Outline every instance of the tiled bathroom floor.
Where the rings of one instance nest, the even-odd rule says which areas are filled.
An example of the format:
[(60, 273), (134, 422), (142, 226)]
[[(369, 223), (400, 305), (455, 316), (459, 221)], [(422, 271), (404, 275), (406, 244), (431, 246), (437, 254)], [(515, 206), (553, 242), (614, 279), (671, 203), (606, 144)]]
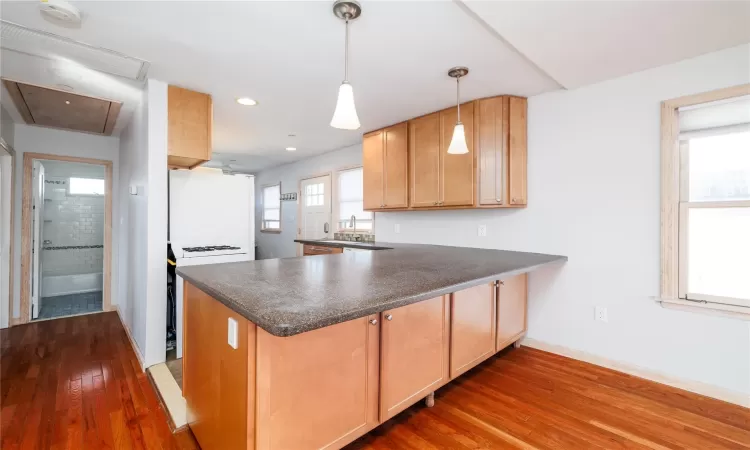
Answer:
[(44, 297), (41, 299), (40, 312), (37, 320), (95, 312), (102, 311), (102, 291), (93, 292), (50, 297)]

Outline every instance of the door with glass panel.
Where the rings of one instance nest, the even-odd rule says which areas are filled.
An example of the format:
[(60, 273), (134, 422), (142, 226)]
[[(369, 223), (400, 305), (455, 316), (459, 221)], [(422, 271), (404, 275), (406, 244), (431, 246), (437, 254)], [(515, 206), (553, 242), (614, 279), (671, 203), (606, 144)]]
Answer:
[(301, 180), (300, 217), (299, 236), (303, 239), (325, 239), (333, 236), (331, 221), (331, 175), (327, 175), (318, 177)]

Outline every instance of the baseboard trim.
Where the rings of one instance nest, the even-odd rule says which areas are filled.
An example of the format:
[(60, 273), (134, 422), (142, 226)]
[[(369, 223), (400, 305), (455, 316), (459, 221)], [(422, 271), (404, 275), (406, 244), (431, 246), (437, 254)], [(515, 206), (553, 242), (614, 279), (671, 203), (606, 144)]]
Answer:
[(138, 360), (141, 367), (142, 371), (145, 371), (146, 367), (144, 363), (144, 360), (134, 339), (122, 316), (121, 312), (118, 305), (112, 305), (114, 310), (117, 312), (118, 316), (123, 327), (130, 342), (132, 348)]
[(691, 380), (687, 380), (658, 372), (635, 365), (605, 358), (594, 354), (558, 345), (548, 343), (527, 337), (522, 340), (522, 345), (567, 357), (607, 368), (652, 381), (741, 406), (750, 408), (750, 395)]

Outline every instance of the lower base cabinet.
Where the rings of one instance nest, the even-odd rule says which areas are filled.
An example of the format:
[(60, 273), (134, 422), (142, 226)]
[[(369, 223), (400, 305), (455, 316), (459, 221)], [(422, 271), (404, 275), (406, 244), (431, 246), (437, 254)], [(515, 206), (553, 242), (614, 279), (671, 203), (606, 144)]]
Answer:
[(527, 286), (528, 278), (527, 274), (523, 274), (502, 280), (498, 283), (497, 290), (497, 326), (496, 351), (499, 351), (511, 344), (519, 340), (525, 333), (527, 329)]
[(450, 378), (453, 379), (495, 354), (496, 342), (496, 307), (495, 282), (462, 290), (451, 294), (451, 325)]
[(373, 315), (289, 337), (276, 337), (259, 328), (257, 340), (256, 449), (338, 449), (378, 426), (379, 330), (377, 316)]
[(382, 320), (381, 335), (380, 421), (382, 422), (394, 416), (448, 382), (449, 378), (449, 310), (447, 296), (441, 296), (381, 313)]
[[(268, 450), (339, 449), (426, 397), (453, 379), (522, 337), (526, 330), (527, 275), (523, 274), (494, 283), (490, 283), (289, 337), (274, 337), (186, 281), (184, 292), (184, 352), (183, 394), (187, 402), (189, 423), (202, 449), (257, 449)], [(238, 336), (236, 348), (228, 345), (229, 320), (237, 321)]]

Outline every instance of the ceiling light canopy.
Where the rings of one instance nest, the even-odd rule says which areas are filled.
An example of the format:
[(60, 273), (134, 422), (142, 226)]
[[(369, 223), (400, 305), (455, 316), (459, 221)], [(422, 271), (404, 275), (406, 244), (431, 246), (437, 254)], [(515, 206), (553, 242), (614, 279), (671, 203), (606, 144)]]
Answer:
[(297, 150), (296, 147), (286, 147), (286, 150), (289, 151), (295, 151)]
[(246, 106), (253, 106), (257, 105), (257, 101), (254, 100), (248, 97), (241, 97), (236, 99), (236, 102), (241, 105)]
[(448, 154), (465, 154), (469, 153), (466, 141), (465, 130), (460, 118), (460, 78), (468, 74), (468, 68), (464, 67), (454, 67), (447, 72), (449, 76), (456, 79), (457, 85), (457, 122), (455, 126), (453, 135), (448, 148)]
[(352, 87), (348, 80), (348, 54), (349, 32), (349, 21), (358, 18), (361, 14), (361, 6), (356, 1), (338, 0), (333, 4), (333, 13), (339, 18), (345, 21), (345, 70), (344, 79), (339, 88), (337, 103), (330, 125), (335, 128), (349, 130), (355, 130), (360, 128), (360, 123), (357, 115)]

